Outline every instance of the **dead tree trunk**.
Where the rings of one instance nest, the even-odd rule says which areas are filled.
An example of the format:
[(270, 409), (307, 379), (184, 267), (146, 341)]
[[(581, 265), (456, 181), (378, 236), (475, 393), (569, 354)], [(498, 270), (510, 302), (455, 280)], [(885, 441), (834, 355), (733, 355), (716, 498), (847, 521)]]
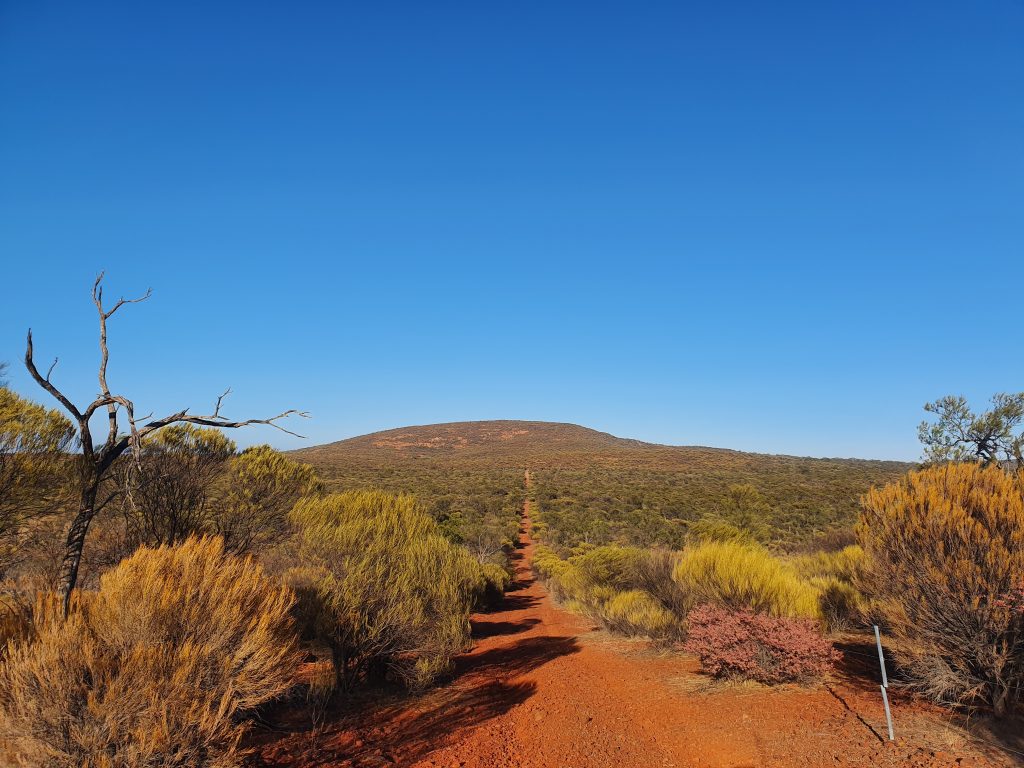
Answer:
[(81, 489), (78, 509), (68, 530), (59, 578), (59, 592), (63, 603), (65, 616), (69, 610), (72, 592), (77, 582), (79, 570), (89, 527), (95, 514), (98, 491), (98, 482), (90, 482)]
[[(149, 420), (140, 425), (136, 420), (133, 403), (127, 397), (110, 392), (106, 376), (109, 353), (107, 342), (107, 321), (122, 305), (144, 301), (151, 296), (150, 292), (137, 299), (119, 299), (110, 310), (104, 310), (102, 300), (102, 272), (93, 284), (92, 297), (99, 314), (101, 359), (99, 369), (100, 396), (81, 411), (51, 382), (50, 377), (57, 362), (56, 358), (44, 377), (35, 366), (32, 332), (28, 332), (25, 359), (26, 366), (35, 381), (55, 398), (77, 423), (83, 462), (79, 482), (79, 506), (68, 528), (60, 576), (60, 590), (66, 615), (70, 607), (71, 597), (76, 585), (89, 528), (96, 515), (109, 500), (98, 503), (100, 488), (109, 471), (116, 461), (131, 448), (137, 448), (146, 437), (171, 424), (185, 422), (203, 426), (223, 428), (236, 428), (256, 424), (270, 425), (286, 433), (298, 436), (275, 422), (294, 414), (307, 418), (306, 413), (291, 409), (270, 418), (232, 421), (220, 415), (220, 409), (229, 389), (217, 399), (213, 415), (191, 416), (187, 408), (162, 418)], [(106, 409), (108, 429), (105, 443), (94, 444), (90, 428), (90, 420), (101, 409)], [(118, 418), (121, 411), (125, 413), (129, 434), (120, 434)]]

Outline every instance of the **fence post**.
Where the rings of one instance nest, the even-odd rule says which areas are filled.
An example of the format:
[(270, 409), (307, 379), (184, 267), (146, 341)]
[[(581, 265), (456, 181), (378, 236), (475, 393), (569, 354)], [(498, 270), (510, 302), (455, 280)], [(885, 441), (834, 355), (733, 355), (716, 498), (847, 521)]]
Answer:
[(887, 722), (889, 739), (890, 741), (894, 741), (894, 734), (890, 708), (887, 693), (888, 682), (883, 651), (880, 639), (879, 627), (873, 624), (881, 671), (882, 681), (880, 688)]

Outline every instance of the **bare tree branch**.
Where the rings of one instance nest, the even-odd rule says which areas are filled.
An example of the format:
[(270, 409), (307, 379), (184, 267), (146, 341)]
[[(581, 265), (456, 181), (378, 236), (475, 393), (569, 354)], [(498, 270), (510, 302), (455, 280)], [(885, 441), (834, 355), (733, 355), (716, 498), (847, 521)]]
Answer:
[[(34, 349), (32, 333), (30, 328), (27, 334), (27, 341), (25, 357), (25, 364), (32, 377), (41, 387), (52, 395), (77, 421), (81, 421), (82, 415), (66, 396), (50, 382), (48, 376), (44, 378), (39, 372), (34, 363)], [(52, 371), (53, 365), (49, 370)]]
[[(107, 341), (107, 321), (121, 306), (131, 303), (138, 303), (144, 301), (150, 297), (153, 289), (149, 288), (144, 296), (134, 299), (125, 300), (122, 296), (111, 310), (105, 311), (103, 307), (102, 297), (103, 293), (102, 282), (105, 273), (101, 271), (95, 280), (92, 292), (93, 301), (97, 309), (100, 321), (100, 339), (101, 358), (98, 377), (102, 395), (110, 398), (110, 392), (106, 377), (109, 358), (109, 351)], [(116, 415), (117, 407), (116, 402), (109, 402), (107, 405), (109, 429), (105, 447), (110, 450), (116, 441), (118, 428)]]
[(213, 418), (218, 418), (223, 401), (227, 396), (231, 394), (232, 388), (228, 387), (223, 394), (220, 395), (217, 399), (213, 415)]

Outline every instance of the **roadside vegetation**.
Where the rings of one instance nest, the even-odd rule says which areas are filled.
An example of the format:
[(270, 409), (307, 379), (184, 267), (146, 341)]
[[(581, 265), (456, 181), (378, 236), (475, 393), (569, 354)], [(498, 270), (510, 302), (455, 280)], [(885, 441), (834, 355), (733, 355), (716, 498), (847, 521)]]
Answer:
[[(925, 408), (937, 418), (920, 427), (927, 465), (861, 495), (856, 524), (836, 528), (829, 522), (787, 544), (776, 538), (775, 508), (751, 485), (731, 486), (720, 511), (689, 522), (679, 518), (674, 536), (647, 547), (591, 542), (560, 506), (542, 503), (557, 495), (540, 487), (536, 531), (542, 540), (533, 565), (560, 601), (613, 631), (681, 646), (698, 656), (709, 675), (766, 682), (809, 681), (825, 675), (834, 659), (829, 634), (880, 626), (894, 655), (901, 681), (937, 702), (958, 708), (987, 709), (1000, 718), (1020, 703), (1024, 693), (1024, 485), (1020, 458), (1024, 395), (996, 395), (991, 411), (973, 414), (962, 398), (945, 398)], [(651, 518), (635, 517), (644, 532), (614, 538), (651, 541)]]
[[(107, 321), (125, 301), (104, 310), (99, 280), (93, 290), (101, 332), (100, 395), (79, 409), (33, 366), (31, 338), (25, 359), (33, 377), (61, 408), (55, 411), (0, 386), (0, 760), (31, 766), (236, 766), (245, 761), (244, 737), (252, 722), (283, 702), (303, 702), (314, 728), (330, 705), (343, 706), (371, 686), (415, 693), (443, 678), (470, 643), (470, 613), (499, 603), (508, 584), (524, 496), (523, 465), (530, 466), (536, 503), (534, 568), (558, 600), (618, 633), (645, 638), (698, 655), (707, 674), (728, 679), (808, 683), (825, 676), (835, 661), (832, 634), (881, 625), (903, 681), (943, 705), (1007, 715), (1024, 697), (1024, 501), (1021, 457), (1024, 395), (997, 395), (991, 411), (974, 414), (960, 398), (946, 398), (927, 407), (936, 420), (921, 426), (928, 464), (914, 470), (897, 463), (797, 459), (650, 446), (564, 425), (492, 422), (467, 435), (446, 424), (443, 440), (425, 440), (415, 428), (287, 455), (264, 445), (240, 451), (224, 430), (277, 422), (286, 415), (232, 422), (220, 415), (223, 395), (210, 415), (135, 419), (133, 402), (106, 386)], [(106, 422), (103, 436), (93, 439), (91, 416)]]

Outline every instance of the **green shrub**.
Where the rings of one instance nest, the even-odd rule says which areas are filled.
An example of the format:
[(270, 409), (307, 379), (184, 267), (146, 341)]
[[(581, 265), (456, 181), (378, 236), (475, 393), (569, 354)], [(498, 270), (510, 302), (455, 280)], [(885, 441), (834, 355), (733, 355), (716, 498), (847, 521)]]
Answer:
[(476, 597), (476, 607), (487, 609), (492, 609), (500, 605), (502, 598), (512, 579), (511, 575), (505, 567), (493, 562), (485, 562), (479, 566), (481, 577), (481, 584)]
[(595, 548), (583, 554), (570, 558), (571, 564), (578, 570), (580, 579), (587, 587), (609, 587), (617, 590), (628, 589), (636, 583), (638, 567), (644, 556), (644, 550), (636, 548), (608, 545)]
[(841, 580), (852, 583), (857, 576), (864, 561), (864, 550), (858, 545), (849, 545), (837, 551), (822, 551), (796, 556), (790, 559), (791, 564), (803, 578), (826, 577), (834, 577)]
[(796, 571), (760, 547), (732, 542), (708, 542), (683, 551), (673, 571), (673, 579), (691, 602), (723, 605), (735, 610), (748, 609), (758, 613), (797, 618), (821, 618), (817, 589), (799, 577)]
[(441, 534), (434, 520), (418, 508), (412, 497), (375, 491), (358, 491), (304, 499), (297, 504), (290, 517), (299, 530), (300, 555), (305, 564), (303, 592), (314, 604), (306, 610), (314, 614), (313, 628), (332, 649), (340, 685), (346, 689), (375, 670), (388, 671), (413, 689), (425, 686), (448, 668), (450, 657), (466, 648), (469, 635), (469, 611), (485, 583), (478, 563), (463, 549)]

